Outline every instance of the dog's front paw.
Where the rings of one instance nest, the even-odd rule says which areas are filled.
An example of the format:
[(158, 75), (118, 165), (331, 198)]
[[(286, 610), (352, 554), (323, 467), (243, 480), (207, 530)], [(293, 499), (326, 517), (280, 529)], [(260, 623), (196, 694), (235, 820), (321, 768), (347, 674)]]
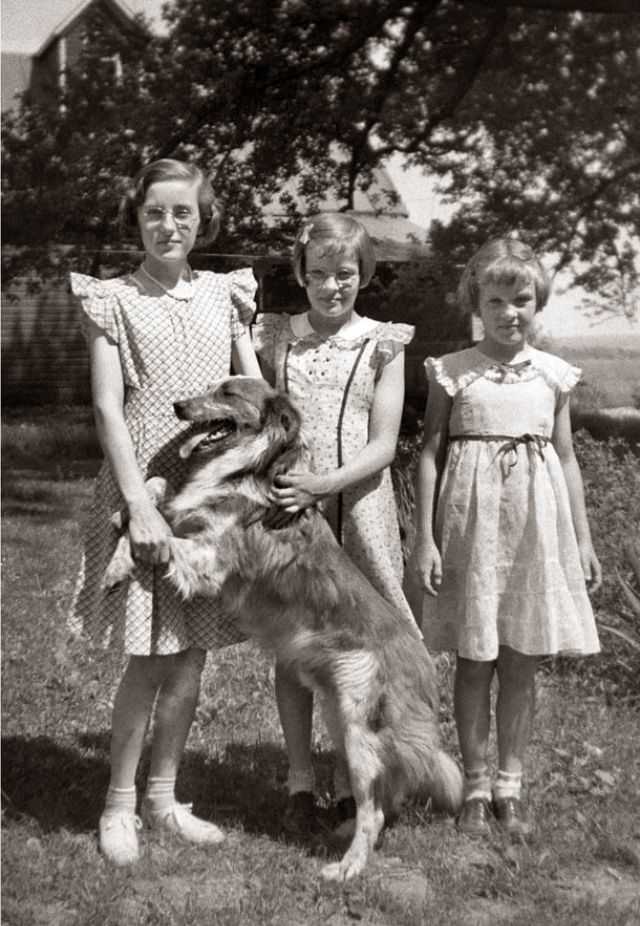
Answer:
[(348, 851), (341, 861), (325, 865), (321, 870), (321, 876), (325, 881), (345, 882), (361, 874), (366, 866), (367, 860), (367, 854), (355, 853)]
[(145, 487), (150, 498), (154, 505), (159, 506), (170, 501), (175, 494), (172, 488), (166, 479), (162, 477), (157, 476), (149, 479), (145, 482)]
[(185, 538), (172, 537), (170, 541), (171, 554), (166, 577), (186, 600), (196, 595), (203, 595), (209, 597), (214, 597), (219, 593), (224, 577), (216, 572), (217, 561), (214, 549), (199, 542)]
[(135, 569), (135, 563), (131, 554), (131, 548), (128, 536), (124, 534), (119, 540), (113, 555), (108, 564), (102, 579), (101, 586), (104, 590), (110, 590), (130, 578)]

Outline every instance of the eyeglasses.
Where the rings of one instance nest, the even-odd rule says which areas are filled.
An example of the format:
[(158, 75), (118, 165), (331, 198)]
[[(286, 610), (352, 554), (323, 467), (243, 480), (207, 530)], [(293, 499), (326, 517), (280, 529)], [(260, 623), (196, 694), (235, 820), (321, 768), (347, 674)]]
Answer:
[(326, 285), (330, 279), (334, 279), (338, 288), (343, 289), (351, 287), (359, 277), (359, 273), (345, 270), (332, 274), (328, 274), (320, 270), (313, 270), (305, 274), (305, 280), (308, 286), (321, 287)]
[(177, 228), (186, 229), (190, 229), (199, 217), (189, 206), (177, 206), (169, 209), (159, 206), (147, 206), (142, 208), (141, 212), (146, 224), (151, 226), (161, 224), (167, 215), (171, 216)]

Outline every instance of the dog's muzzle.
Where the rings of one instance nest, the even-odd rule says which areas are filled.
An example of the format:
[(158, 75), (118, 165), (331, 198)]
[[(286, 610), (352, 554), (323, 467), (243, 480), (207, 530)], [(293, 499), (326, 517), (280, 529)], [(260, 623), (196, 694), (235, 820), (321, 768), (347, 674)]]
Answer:
[(197, 425), (198, 431), (187, 438), (179, 450), (179, 455), (182, 459), (186, 459), (193, 453), (205, 453), (211, 450), (221, 441), (235, 433), (237, 429), (236, 423), (230, 419), (221, 420)]

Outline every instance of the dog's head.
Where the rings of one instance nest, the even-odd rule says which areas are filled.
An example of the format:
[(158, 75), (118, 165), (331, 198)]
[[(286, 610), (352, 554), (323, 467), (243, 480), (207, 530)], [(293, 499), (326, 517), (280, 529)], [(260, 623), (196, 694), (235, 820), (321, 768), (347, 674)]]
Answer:
[(174, 408), (178, 418), (193, 423), (179, 450), (180, 456), (197, 466), (206, 464), (210, 460), (230, 455), (229, 462), (238, 471), (250, 470), (256, 474), (265, 472), (282, 454), (299, 446), (300, 414), (287, 396), (273, 389), (262, 379), (240, 376), (232, 376), (213, 384), (204, 394), (176, 402)]

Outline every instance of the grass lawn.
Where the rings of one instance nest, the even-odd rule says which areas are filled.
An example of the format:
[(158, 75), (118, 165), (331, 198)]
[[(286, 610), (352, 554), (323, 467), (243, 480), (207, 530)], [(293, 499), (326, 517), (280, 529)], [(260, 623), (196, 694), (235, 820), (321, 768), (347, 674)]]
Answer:
[(621, 336), (570, 338), (550, 342), (547, 349), (582, 369), (583, 377), (573, 397), (573, 401), (586, 407), (599, 408), (622, 406), (640, 407), (640, 386), (638, 372), (640, 361), (640, 335), (634, 334), (625, 339)]
[[(179, 780), (179, 797), (226, 829), (229, 839), (220, 847), (194, 848), (169, 837), (143, 833), (143, 859), (131, 870), (112, 870), (97, 853), (95, 831), (107, 782), (110, 711), (122, 664), (118, 658), (88, 649), (67, 634), (65, 620), (81, 543), (79, 522), (87, 511), (95, 462), (84, 425), (69, 414), (51, 413), (27, 420), (12, 415), (4, 430), (2, 689), (3, 751), (3, 872), (2, 923), (6, 926), (187, 926), (338, 925), (356, 922), (385, 926), (454, 926), (574, 924), (578, 926), (630, 926), (640, 921), (640, 689), (637, 657), (618, 633), (632, 633), (616, 592), (615, 557), (640, 503), (631, 502), (638, 462), (590, 444), (582, 448), (590, 509), (602, 531), (601, 549), (608, 582), (597, 604), (599, 622), (619, 632), (602, 631), (604, 654), (575, 666), (563, 660), (542, 669), (535, 734), (528, 766), (528, 799), (537, 829), (528, 846), (508, 844), (498, 834), (481, 845), (458, 835), (451, 819), (431, 815), (425, 806), (410, 806), (392, 829), (365, 874), (347, 886), (327, 885), (318, 878), (322, 860), (340, 850), (327, 839), (294, 843), (281, 834), (286, 762), (274, 704), (272, 663), (248, 643), (209, 657), (201, 700)], [(451, 749), (456, 752), (451, 712), (451, 666), (441, 660), (443, 728)], [(321, 798), (327, 802), (332, 754), (318, 723), (316, 755)]]

